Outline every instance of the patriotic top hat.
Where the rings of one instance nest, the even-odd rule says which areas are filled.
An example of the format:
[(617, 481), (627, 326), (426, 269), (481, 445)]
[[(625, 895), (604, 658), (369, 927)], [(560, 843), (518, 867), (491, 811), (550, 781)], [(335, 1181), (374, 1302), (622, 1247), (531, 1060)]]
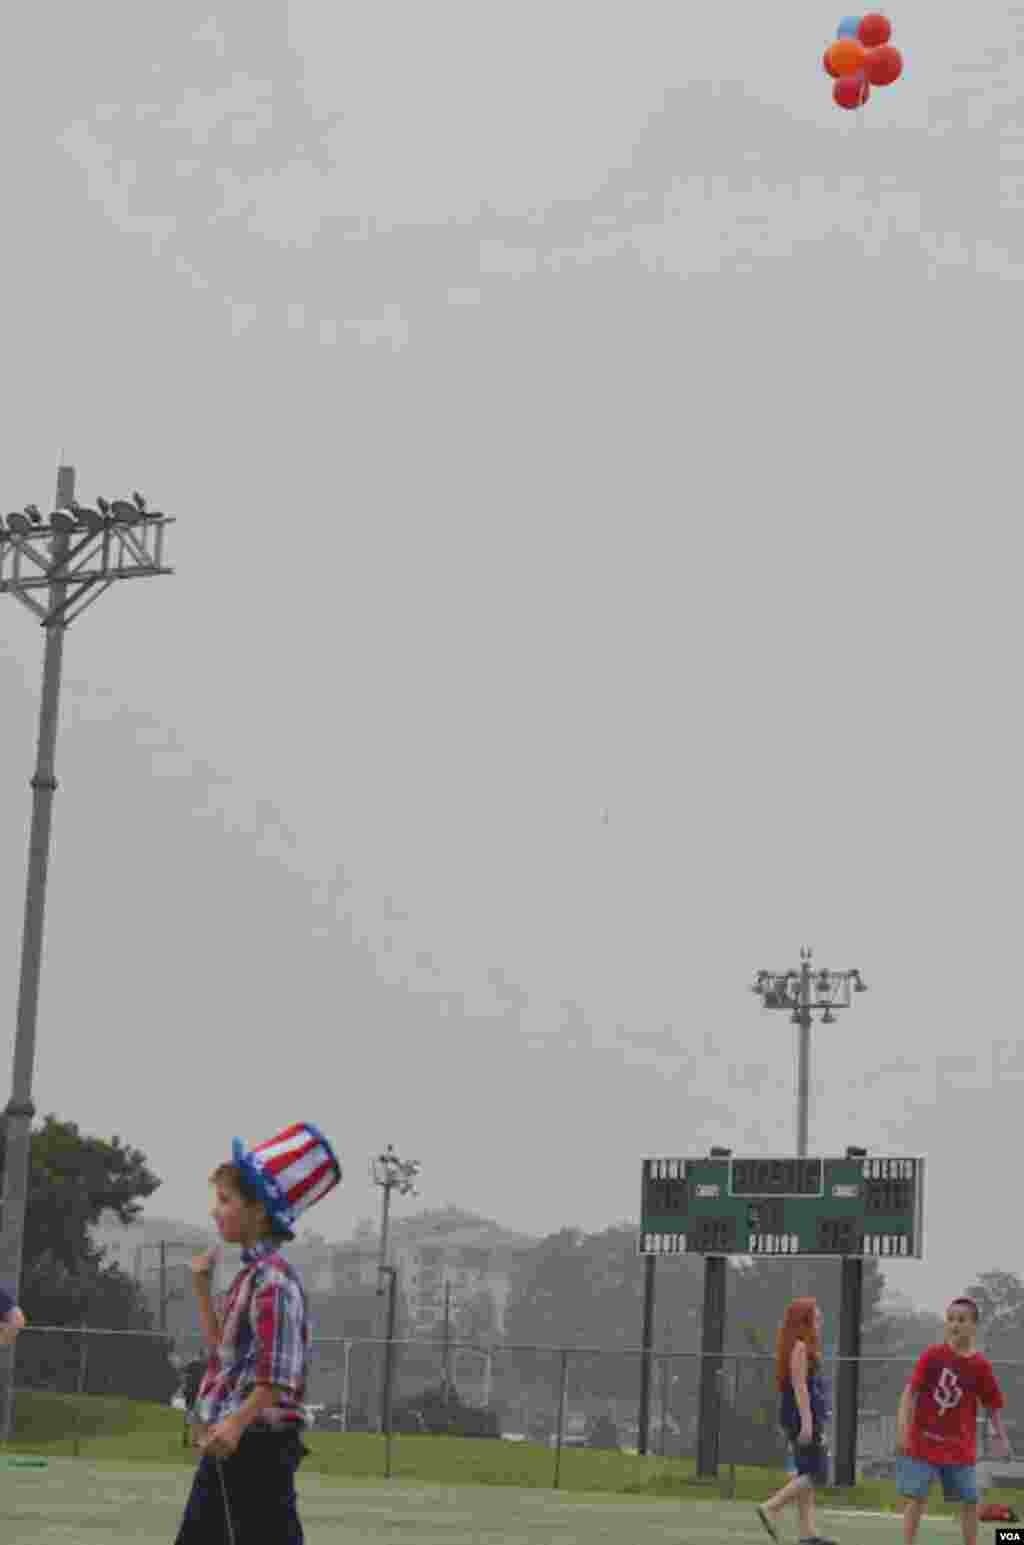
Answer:
[(341, 1166), (328, 1141), (317, 1128), (308, 1123), (296, 1123), (247, 1153), (242, 1139), (234, 1138), (232, 1146), (233, 1161), (257, 1191), (275, 1230), (289, 1240), (295, 1239), (293, 1226), (300, 1215), (330, 1192), (342, 1180)]

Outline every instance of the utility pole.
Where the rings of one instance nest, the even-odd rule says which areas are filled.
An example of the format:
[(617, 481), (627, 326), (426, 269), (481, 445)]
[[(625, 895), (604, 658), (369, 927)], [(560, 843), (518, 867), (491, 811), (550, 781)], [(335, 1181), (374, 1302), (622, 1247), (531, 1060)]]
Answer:
[(447, 1405), (451, 1383), (450, 1366), (450, 1348), (451, 1286), (450, 1282), (446, 1276), (444, 1287), (443, 1353), (442, 1378), (442, 1386), (444, 1398)]
[[(163, 562), (164, 531), (174, 518), (148, 510), (147, 501), (136, 493), (130, 501), (98, 499), (96, 507), (82, 507), (75, 498), (75, 468), (66, 464), (58, 468), (55, 509), (46, 517), (33, 503), (0, 519), (0, 594), (11, 593), (36, 617), (45, 633), (36, 766), (30, 783), (33, 795), (11, 1097), (5, 1109), (6, 1134), (0, 1243), (0, 1280), (16, 1297), (20, 1288), (31, 1147), (32, 1097), (53, 797), (58, 786), (54, 771), (65, 629), (116, 580), (173, 573)], [(13, 1416), (13, 1348), (0, 1348), (0, 1441), (9, 1441)]]
[(194, 1247), (185, 1242), (162, 1240), (140, 1244), (137, 1248), (137, 1257), (147, 1249), (158, 1249), (160, 1253), (159, 1280), (159, 1327), (162, 1334), (167, 1334), (167, 1310), (169, 1302), (183, 1297), (181, 1290), (169, 1290), (167, 1283), (167, 1247), (193, 1251)]

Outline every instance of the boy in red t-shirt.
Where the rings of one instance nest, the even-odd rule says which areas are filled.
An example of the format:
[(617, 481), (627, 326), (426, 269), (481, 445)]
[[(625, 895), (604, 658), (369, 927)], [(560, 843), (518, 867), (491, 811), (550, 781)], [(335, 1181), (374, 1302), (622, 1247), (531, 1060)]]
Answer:
[(979, 1401), (989, 1410), (998, 1457), (1007, 1458), (1010, 1449), (1000, 1414), (1005, 1401), (989, 1361), (975, 1349), (978, 1315), (977, 1305), (970, 1298), (957, 1298), (946, 1311), (946, 1342), (930, 1346), (922, 1353), (901, 1397), (898, 1414), (898, 1448), (897, 1489), (906, 1500), (903, 1534), (905, 1545), (913, 1545), (933, 1478), (942, 1480), (945, 1501), (961, 1503), (961, 1526), (965, 1545), (977, 1545), (978, 1495), (975, 1464), (977, 1408)]

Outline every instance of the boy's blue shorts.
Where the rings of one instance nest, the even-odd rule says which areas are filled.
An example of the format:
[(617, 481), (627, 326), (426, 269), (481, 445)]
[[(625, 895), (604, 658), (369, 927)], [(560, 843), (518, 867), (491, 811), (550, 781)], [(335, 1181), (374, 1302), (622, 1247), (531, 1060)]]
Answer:
[(939, 1465), (907, 1455), (899, 1455), (897, 1463), (896, 1483), (898, 1494), (913, 1499), (923, 1499), (927, 1497), (932, 1481), (938, 1479), (942, 1481), (944, 1501), (949, 1502), (975, 1503), (979, 1501), (976, 1470), (975, 1465)]

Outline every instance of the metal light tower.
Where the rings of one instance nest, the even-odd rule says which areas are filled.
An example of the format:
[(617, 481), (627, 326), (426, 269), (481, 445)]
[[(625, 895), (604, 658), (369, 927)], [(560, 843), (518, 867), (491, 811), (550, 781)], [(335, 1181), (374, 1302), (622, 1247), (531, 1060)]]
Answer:
[[(33, 503), (0, 519), (0, 593), (11, 593), (36, 616), (46, 633), (36, 767), (31, 782), (33, 797), (11, 1099), (5, 1108), (6, 1136), (0, 1242), (0, 1281), (17, 1295), (20, 1285), (30, 1157), (33, 1076), (53, 795), (57, 788), (54, 767), (65, 629), (116, 580), (173, 573), (163, 562), (164, 531), (174, 518), (148, 509), (147, 501), (137, 492), (130, 500), (97, 499), (96, 506), (81, 506), (75, 498), (75, 468), (62, 465), (58, 470), (55, 509), (46, 516)], [(9, 1440), (13, 1410), (13, 1349), (0, 1348), (0, 1440)]]
[(867, 991), (859, 970), (832, 971), (825, 967), (815, 972), (812, 965), (812, 949), (802, 947), (800, 970), (791, 969), (781, 973), (759, 970), (751, 990), (761, 997), (764, 1008), (787, 1010), (790, 1014), (791, 1022), (799, 1027), (799, 1046), (796, 1109), (797, 1157), (807, 1156), (810, 1071), (810, 1033), (814, 1015), (820, 1013), (822, 1025), (836, 1023), (836, 1011), (850, 1007), (852, 994)]
[[(815, 1014), (819, 1014), (822, 1025), (836, 1023), (836, 1011), (850, 1007), (853, 994), (868, 990), (857, 968), (836, 972), (825, 968), (815, 971), (812, 964), (813, 951), (807, 946), (800, 950), (801, 968), (778, 972), (759, 971), (751, 988), (760, 997), (765, 1008), (789, 1011), (791, 1022), (799, 1029), (796, 1105), (797, 1157), (807, 1156), (810, 1073), (811, 1028)], [(806, 1270), (801, 1264), (794, 1263), (792, 1279), (794, 1297), (803, 1296), (806, 1285)]]
[(385, 1152), (371, 1161), (371, 1175), (374, 1183), (382, 1188), (382, 1217), (378, 1274), (378, 1296), (384, 1296), (384, 1281), (387, 1265), (391, 1191), (397, 1189), (399, 1195), (417, 1195), (414, 1182), (421, 1168), (419, 1161), (401, 1161), (395, 1152), (392, 1145), (388, 1144)]
[(397, 1189), (399, 1195), (417, 1195), (414, 1182), (420, 1170), (420, 1161), (401, 1161), (389, 1143), (385, 1151), (371, 1162), (371, 1176), (374, 1183), (382, 1188), (382, 1218), (377, 1293), (380, 1298), (384, 1295), (386, 1281), (388, 1297), (385, 1326), (385, 1356), (382, 1380), (380, 1426), (386, 1437), (386, 1475), (390, 1476), (391, 1397), (397, 1289), (397, 1269), (387, 1263), (391, 1191)]

